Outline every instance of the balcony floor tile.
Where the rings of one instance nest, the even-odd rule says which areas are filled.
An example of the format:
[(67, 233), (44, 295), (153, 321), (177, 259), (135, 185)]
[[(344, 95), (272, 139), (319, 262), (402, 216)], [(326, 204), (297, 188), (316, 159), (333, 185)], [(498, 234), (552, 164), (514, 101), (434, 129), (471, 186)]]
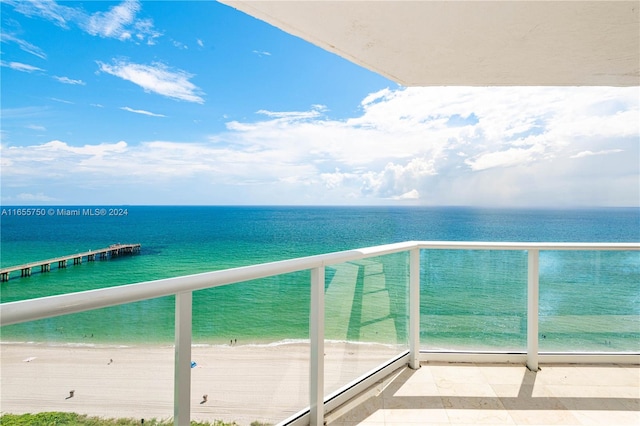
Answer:
[(423, 363), (420, 369), (414, 370), (407, 368), (397, 371), (375, 387), (375, 392), (363, 392), (356, 403), (351, 402), (351, 410), (330, 421), (328, 425), (345, 426), (460, 425), (480, 424), (541, 425), (598, 425), (603, 424), (640, 425), (640, 365), (541, 365), (541, 370), (534, 374), (524, 366), (511, 364), (435, 363)]

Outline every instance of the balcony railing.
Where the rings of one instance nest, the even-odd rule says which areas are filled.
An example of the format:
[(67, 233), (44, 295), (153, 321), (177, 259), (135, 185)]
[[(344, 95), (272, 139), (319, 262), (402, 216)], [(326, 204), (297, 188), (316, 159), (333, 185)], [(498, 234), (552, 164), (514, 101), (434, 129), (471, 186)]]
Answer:
[[(235, 284), (252, 280), (303, 271), (311, 271), (310, 286), (309, 335), (310, 339), (309, 376), (309, 406), (281, 423), (286, 424), (301, 424), (322, 425), (325, 415), (374, 381), (401, 365), (419, 368), (421, 360), (479, 360), (525, 362), (530, 370), (537, 371), (540, 360), (580, 362), (637, 362), (637, 352), (581, 353), (572, 352), (568, 354), (539, 352), (539, 307), (540, 251), (590, 251), (594, 252), (621, 251), (635, 252), (640, 250), (640, 243), (514, 243), (492, 242), (419, 242), (400, 243), (332, 253), (186, 276), (2, 304), (0, 312), (0, 325), (4, 326), (168, 296), (175, 296), (174, 418), (175, 425), (188, 425), (190, 420), (192, 328), (192, 296), (194, 291)], [(421, 261), (421, 254), (442, 250), (465, 251), (501, 251), (526, 253), (526, 351), (491, 351), (483, 350), (449, 351), (421, 351), (421, 275), (426, 267)], [(408, 253), (408, 291), (403, 302), (408, 312), (408, 324), (406, 332), (408, 348), (386, 363), (355, 380), (345, 383), (329, 395), (325, 395), (325, 296), (325, 272), (327, 267), (395, 253)]]

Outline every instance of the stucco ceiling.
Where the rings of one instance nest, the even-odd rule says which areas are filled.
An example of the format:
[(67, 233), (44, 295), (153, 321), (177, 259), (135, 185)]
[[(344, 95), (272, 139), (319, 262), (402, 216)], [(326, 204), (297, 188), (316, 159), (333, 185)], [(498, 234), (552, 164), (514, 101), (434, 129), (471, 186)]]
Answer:
[(222, 2), (406, 86), (640, 86), (640, 1), (521, 1), (515, 0), (425, 1), (336, 1), (322, 0), (300, 1), (246, 1), (224, 0)]

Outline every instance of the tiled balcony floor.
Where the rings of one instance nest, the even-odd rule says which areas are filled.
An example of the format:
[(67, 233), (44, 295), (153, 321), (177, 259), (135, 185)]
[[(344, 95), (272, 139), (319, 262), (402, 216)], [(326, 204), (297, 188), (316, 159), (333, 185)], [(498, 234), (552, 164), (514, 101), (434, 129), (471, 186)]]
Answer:
[(540, 371), (533, 373), (521, 365), (507, 364), (437, 363), (429, 362), (417, 370), (402, 368), (326, 417), (329, 425), (357, 425), (459, 425), (464, 424), (521, 425), (640, 425), (640, 365), (541, 365)]

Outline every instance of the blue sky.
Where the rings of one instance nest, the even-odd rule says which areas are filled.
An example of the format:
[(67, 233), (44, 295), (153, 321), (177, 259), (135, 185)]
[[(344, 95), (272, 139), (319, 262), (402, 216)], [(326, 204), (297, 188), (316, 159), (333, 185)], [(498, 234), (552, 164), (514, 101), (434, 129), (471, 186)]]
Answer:
[(237, 204), (338, 205), (463, 205), (513, 207), (640, 206), (640, 88), (465, 88), (406, 88), (220, 3), (197, 1), (56, 2), (2, 0), (1, 6), (1, 200), (3, 205)]

